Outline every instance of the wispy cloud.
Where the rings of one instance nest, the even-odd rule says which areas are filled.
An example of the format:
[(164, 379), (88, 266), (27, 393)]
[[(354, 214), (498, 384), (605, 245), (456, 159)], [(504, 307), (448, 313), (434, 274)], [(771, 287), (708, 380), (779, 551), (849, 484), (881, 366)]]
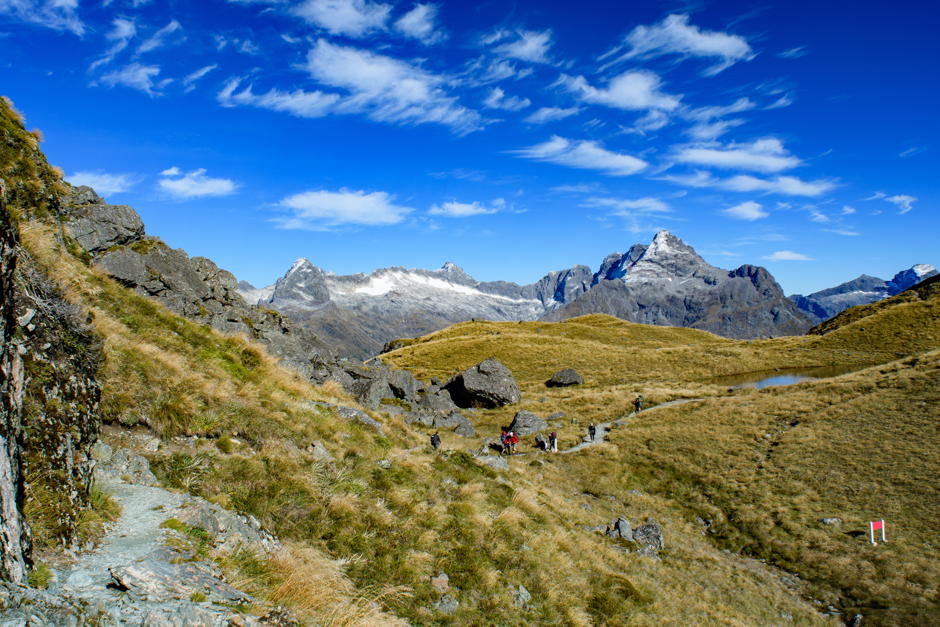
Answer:
[(245, 106), (251, 106), (289, 114), (297, 117), (308, 118), (316, 118), (326, 116), (333, 112), (334, 106), (340, 99), (340, 95), (315, 91), (310, 92), (299, 90), (288, 92), (272, 89), (263, 94), (254, 94), (251, 85), (244, 87), (241, 91), (237, 91), (241, 83), (240, 79), (233, 79), (227, 82), (217, 97), (218, 102), (224, 107)]
[(662, 22), (649, 26), (637, 26), (626, 37), (623, 44), (605, 54), (604, 58), (619, 54), (624, 48), (628, 49), (606, 65), (636, 58), (647, 58), (670, 54), (674, 54), (691, 57), (716, 58), (720, 60), (702, 73), (707, 76), (717, 74), (737, 62), (749, 60), (756, 56), (745, 39), (736, 35), (715, 31), (704, 31), (689, 23), (689, 16), (685, 14), (673, 14), (665, 18)]
[(898, 155), (901, 158), (906, 158), (925, 152), (928, 148), (921, 146), (914, 146), (900, 152)]
[(159, 189), (177, 199), (185, 199), (228, 196), (234, 193), (239, 187), (238, 183), (230, 179), (207, 177), (205, 169), (198, 169), (184, 173), (178, 167), (174, 166), (159, 173), (161, 178), (158, 183)]
[(518, 111), (531, 105), (531, 101), (527, 98), (522, 98), (514, 96), (507, 97), (503, 89), (494, 86), (489, 93), (483, 103), (486, 108), (499, 109), (511, 111)]
[(769, 255), (761, 257), (763, 258), (761, 259), (775, 261), (809, 261), (813, 259), (806, 255), (792, 251), (786, 250), (781, 251), (777, 251)]
[[(494, 49), (495, 53), (502, 56), (528, 62), (545, 64), (551, 62), (549, 51), (552, 45), (552, 30), (540, 31), (521, 30), (511, 34), (506, 31), (501, 31), (502, 38), (507, 37), (513, 39), (501, 44)], [(496, 40), (483, 40), (492, 42)]]
[(807, 46), (800, 46), (791, 48), (778, 53), (778, 57), (790, 59), (797, 58), (804, 56), (808, 54), (808, 50)]
[(172, 35), (182, 29), (181, 25), (177, 20), (172, 20), (167, 25), (160, 29), (150, 37), (141, 43), (136, 50), (136, 54), (143, 54), (157, 49), (163, 46)]
[(138, 179), (137, 175), (126, 173), (107, 173), (101, 170), (95, 171), (79, 171), (65, 178), (68, 182), (76, 186), (88, 186), (92, 188), (98, 193), (105, 196), (118, 194), (126, 192), (134, 186)]
[(611, 176), (626, 176), (634, 174), (648, 167), (647, 162), (632, 156), (607, 150), (594, 141), (574, 141), (554, 135), (549, 141), (528, 148), (512, 151), (515, 154), (530, 159), (549, 162), (575, 168), (597, 170)]
[(913, 209), (913, 204), (918, 198), (908, 195), (901, 194), (886, 197), (883, 199), (895, 205), (900, 209), (899, 214), (904, 215)]
[(488, 206), (475, 201), (471, 203), (463, 203), (456, 201), (452, 201), (436, 204), (429, 209), (429, 214), (434, 215), (456, 218), (468, 217), (480, 215), (494, 214), (505, 209), (507, 204), (503, 198), (497, 198)]
[(604, 192), (603, 186), (596, 182), (587, 183), (568, 185), (562, 185), (551, 187), (550, 191), (558, 193), (585, 194), (595, 194)]
[(802, 164), (799, 159), (789, 154), (779, 139), (770, 137), (743, 144), (733, 144), (723, 147), (695, 146), (681, 147), (674, 155), (674, 160), (680, 163), (726, 169), (739, 169), (767, 173), (774, 173), (793, 168)]
[(182, 82), (186, 92), (192, 91), (195, 87), (195, 83), (212, 71), (218, 68), (218, 64), (213, 64), (202, 67), (196, 70), (185, 77)]
[(661, 109), (669, 112), (678, 108), (681, 96), (675, 96), (660, 91), (661, 81), (658, 75), (652, 72), (643, 70), (626, 71), (611, 79), (605, 89), (591, 86), (583, 76), (574, 77), (563, 74), (557, 83), (578, 96), (583, 102), (627, 110)]
[(753, 101), (746, 97), (741, 97), (730, 105), (716, 106), (710, 106), (691, 109), (684, 113), (684, 117), (693, 120), (704, 122), (729, 115), (755, 109), (757, 105)]
[(43, 26), (51, 29), (70, 32), (81, 37), (85, 32), (85, 26), (77, 13), (79, 3), (78, 0), (0, 0), (0, 14), (8, 15), (18, 20)]
[(407, 124), (435, 123), (449, 126), (459, 132), (470, 132), (481, 127), (481, 119), (478, 113), (460, 105), (455, 97), (446, 93), (447, 79), (400, 60), (368, 51), (333, 44), (321, 38), (307, 56), (306, 69), (313, 78), (322, 84), (348, 91), (349, 95), (336, 103), (335, 111), (341, 113), (363, 113), (377, 121)]
[(395, 30), (408, 37), (419, 40), (426, 45), (432, 45), (446, 39), (446, 35), (436, 23), (439, 7), (433, 4), (418, 4), (394, 23)]
[(346, 35), (352, 37), (362, 37), (376, 30), (384, 30), (390, 14), (391, 5), (371, 2), (370, 0), (305, 0), (292, 9), (294, 13), (310, 23), (320, 27), (335, 35)]
[(303, 192), (285, 198), (278, 204), (290, 212), (290, 216), (276, 220), (282, 228), (289, 229), (322, 230), (345, 224), (373, 226), (391, 225), (399, 223), (415, 209), (395, 204), (395, 196), (379, 191), (375, 192), (357, 191), (343, 188), (337, 191), (318, 190)]
[(90, 72), (101, 66), (110, 63), (115, 57), (119, 53), (126, 48), (129, 42), (136, 34), (136, 23), (132, 20), (121, 18), (115, 18), (112, 23), (112, 29), (106, 35), (107, 40), (114, 42), (110, 48), (99, 58), (94, 61), (89, 67)]
[(724, 179), (717, 178), (708, 173), (699, 171), (689, 175), (669, 175), (661, 176), (659, 180), (664, 180), (688, 187), (710, 187), (740, 192), (763, 192), (783, 195), (813, 197), (825, 194), (838, 186), (834, 180), (822, 179), (807, 181), (791, 176), (779, 176), (769, 179), (764, 179), (748, 175), (739, 175)]
[(584, 207), (601, 207), (614, 209), (614, 215), (622, 216), (631, 215), (635, 213), (667, 213), (671, 211), (671, 207), (661, 199), (653, 197), (645, 197), (634, 199), (628, 199), (608, 197), (592, 197), (585, 200), (581, 205)]
[(159, 95), (159, 89), (169, 83), (171, 79), (166, 79), (157, 83), (153, 82), (160, 72), (160, 66), (154, 65), (145, 65), (135, 62), (103, 75), (100, 80), (107, 85), (112, 87), (120, 85), (141, 91), (151, 96)]
[(526, 123), (535, 124), (543, 124), (549, 122), (563, 119), (575, 115), (580, 112), (580, 108), (576, 107), (565, 108), (549, 107), (542, 107), (523, 119)]
[(721, 212), (735, 219), (753, 221), (768, 217), (769, 215), (763, 208), (762, 204), (752, 201), (747, 201), (725, 209)]
[(860, 232), (849, 229), (839, 228), (833, 228), (831, 229), (822, 229), (823, 232), (829, 232), (844, 236), (859, 236)]
[(729, 130), (743, 124), (745, 120), (737, 119), (731, 119), (712, 122), (707, 122), (697, 123), (685, 130), (686, 134), (693, 139), (704, 142), (714, 141)]

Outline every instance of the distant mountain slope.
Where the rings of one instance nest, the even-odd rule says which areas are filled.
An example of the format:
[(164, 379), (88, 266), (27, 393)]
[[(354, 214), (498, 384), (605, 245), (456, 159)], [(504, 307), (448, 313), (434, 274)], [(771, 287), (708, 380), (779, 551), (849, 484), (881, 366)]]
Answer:
[(549, 273), (537, 282), (523, 286), (506, 281), (479, 282), (451, 262), (434, 271), (392, 267), (365, 274), (342, 276), (329, 273), (300, 258), (275, 285), (259, 289), (243, 282), (238, 289), (246, 300), (274, 308), (306, 327), (340, 354), (361, 358), (377, 354), (385, 343), (396, 338), (420, 336), (459, 322), (477, 319), (499, 321), (558, 320), (591, 313), (605, 313), (632, 321), (661, 325), (695, 327), (730, 337), (749, 338), (803, 333), (812, 323), (784, 295), (772, 277), (764, 268), (746, 265), (730, 272), (708, 265), (689, 245), (667, 231), (660, 231), (649, 245), (634, 244), (627, 252), (608, 255), (595, 272), (583, 265)]
[(889, 281), (864, 274), (848, 282), (805, 296), (798, 294), (791, 295), (790, 299), (804, 312), (816, 322), (826, 320), (851, 307), (871, 303), (897, 294), (928, 278), (937, 275), (937, 270), (930, 264), (916, 264), (910, 268), (899, 272)]

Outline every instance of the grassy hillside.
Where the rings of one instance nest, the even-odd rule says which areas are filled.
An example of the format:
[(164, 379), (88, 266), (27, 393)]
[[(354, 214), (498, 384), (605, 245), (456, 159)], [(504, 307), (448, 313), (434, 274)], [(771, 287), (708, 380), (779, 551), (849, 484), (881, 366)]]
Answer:
[[(390, 363), (442, 378), (485, 357), (494, 355), (514, 371), (525, 394), (520, 405), (481, 413), (476, 422), (495, 430), (521, 407), (545, 415), (559, 409), (568, 413), (563, 423), (556, 423), (563, 447), (578, 441), (588, 421), (601, 422), (630, 413), (634, 396), (642, 392), (653, 404), (680, 398), (703, 399), (639, 415), (612, 434), (608, 443), (571, 456), (550, 456), (551, 484), (574, 493), (604, 494), (630, 504), (637, 489), (663, 499), (688, 526), (694, 520), (711, 545), (772, 563), (796, 575), (802, 595), (839, 609), (848, 617), (860, 611), (868, 624), (929, 625), (940, 619), (936, 582), (940, 580), (940, 547), (936, 542), (935, 522), (940, 514), (940, 442), (936, 437), (940, 406), (940, 294), (935, 289), (923, 289), (847, 315), (820, 335), (757, 341), (734, 341), (691, 330), (646, 327), (601, 316), (588, 316), (557, 324), (466, 323), (413, 341), (383, 357)], [(858, 372), (788, 387), (730, 390), (714, 378), (739, 373), (784, 373), (789, 369), (816, 365), (842, 366)], [(574, 367), (585, 376), (585, 385), (572, 388), (545, 388), (544, 381), (561, 367)], [(870, 519), (887, 519), (890, 544), (873, 548), (862, 535)], [(841, 525), (823, 525), (821, 518), (841, 517)]]

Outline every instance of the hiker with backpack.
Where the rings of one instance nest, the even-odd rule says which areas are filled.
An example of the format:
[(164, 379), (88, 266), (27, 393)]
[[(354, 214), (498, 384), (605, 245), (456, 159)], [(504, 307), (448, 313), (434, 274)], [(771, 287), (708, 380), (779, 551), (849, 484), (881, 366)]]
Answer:
[(435, 451), (440, 449), (441, 443), (441, 439), (438, 432), (431, 435), (430, 440), (432, 446)]
[(592, 443), (595, 439), (596, 435), (596, 427), (594, 423), (590, 423), (588, 429), (589, 436)]
[(554, 431), (552, 431), (549, 436), (549, 448), (548, 446), (550, 452), (558, 452), (557, 433)]
[(634, 404), (635, 413), (639, 413), (642, 409), (644, 400), (642, 393), (635, 398)]

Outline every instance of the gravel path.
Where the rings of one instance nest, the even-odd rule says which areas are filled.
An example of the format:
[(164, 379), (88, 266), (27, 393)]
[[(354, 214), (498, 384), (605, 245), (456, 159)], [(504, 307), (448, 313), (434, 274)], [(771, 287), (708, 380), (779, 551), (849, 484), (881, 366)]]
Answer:
[[(627, 423), (638, 412), (631, 412), (630, 414), (614, 420), (596, 425), (596, 431), (594, 439), (587, 439), (572, 447), (559, 451), (559, 453), (564, 454), (573, 453), (595, 445), (604, 442), (607, 435), (613, 426), (620, 426)], [(694, 398), (690, 399), (679, 399), (660, 404), (645, 410), (640, 410), (645, 413), (668, 407), (695, 401), (705, 400), (702, 398)]]

